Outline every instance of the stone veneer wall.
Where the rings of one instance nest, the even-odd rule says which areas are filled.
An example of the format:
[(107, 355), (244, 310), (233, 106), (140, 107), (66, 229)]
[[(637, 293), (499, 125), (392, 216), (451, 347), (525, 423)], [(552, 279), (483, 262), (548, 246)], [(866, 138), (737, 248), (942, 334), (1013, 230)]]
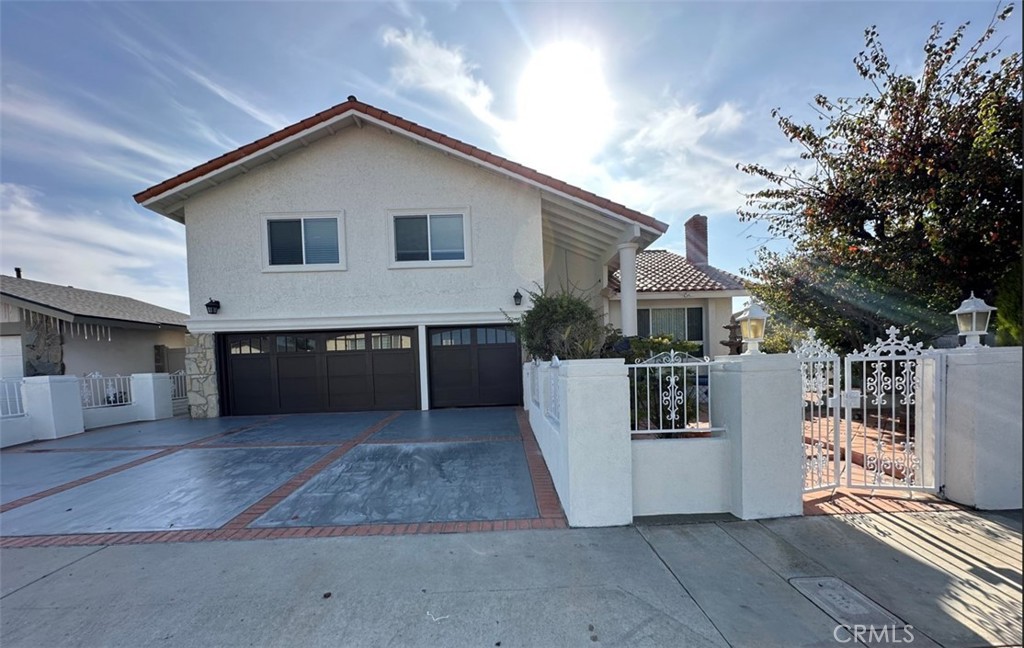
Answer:
[(220, 417), (214, 333), (186, 334), (185, 372), (187, 379), (187, 390), (190, 416), (194, 419)]
[(24, 376), (63, 375), (65, 369), (63, 358), (62, 336), (57, 327), (56, 321), (49, 318), (40, 318), (30, 322), (25, 322), (22, 337), (22, 348)]

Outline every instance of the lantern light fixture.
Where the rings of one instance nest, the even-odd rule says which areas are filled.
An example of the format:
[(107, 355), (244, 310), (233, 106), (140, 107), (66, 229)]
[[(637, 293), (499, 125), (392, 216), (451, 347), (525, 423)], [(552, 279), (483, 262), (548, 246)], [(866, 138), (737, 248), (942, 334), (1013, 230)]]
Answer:
[(964, 348), (976, 348), (986, 346), (981, 341), (981, 336), (986, 335), (991, 314), (998, 309), (986, 304), (982, 299), (976, 298), (972, 290), (969, 298), (963, 301), (958, 309), (949, 313), (955, 316), (959, 334), (965, 338)]
[(766, 322), (769, 316), (758, 301), (752, 300), (747, 306), (736, 315), (736, 321), (740, 327), (740, 334), (747, 349), (742, 355), (753, 355), (760, 354), (759, 345), (764, 338)]
[(219, 300), (215, 300), (211, 298), (205, 305), (208, 314), (214, 315), (218, 313), (221, 305)]
[(521, 305), (523, 300), (523, 296), (517, 288), (513, 296), (514, 303), (517, 307)]

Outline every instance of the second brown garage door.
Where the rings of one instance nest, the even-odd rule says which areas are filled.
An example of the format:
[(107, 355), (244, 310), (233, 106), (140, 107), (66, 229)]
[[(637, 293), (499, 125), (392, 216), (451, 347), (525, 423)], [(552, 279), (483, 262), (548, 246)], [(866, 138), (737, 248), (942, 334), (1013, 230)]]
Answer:
[(224, 335), (223, 351), (227, 370), (224, 382), (228, 413), (234, 415), (340, 411), (417, 409), (419, 405), (418, 370), (415, 331), (407, 329), (368, 331), (297, 332)]
[(450, 407), (516, 405), (521, 403), (521, 350), (513, 327), (498, 325), (430, 328), (428, 338), (429, 349), (430, 407)]

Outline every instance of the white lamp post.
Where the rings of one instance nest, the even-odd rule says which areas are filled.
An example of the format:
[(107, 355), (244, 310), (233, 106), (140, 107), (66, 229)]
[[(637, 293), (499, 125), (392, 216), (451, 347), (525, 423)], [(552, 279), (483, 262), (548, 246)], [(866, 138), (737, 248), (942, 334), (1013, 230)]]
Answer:
[(744, 309), (737, 314), (736, 321), (740, 327), (740, 333), (743, 341), (748, 349), (741, 355), (751, 355), (760, 354), (759, 345), (764, 338), (766, 322), (768, 315), (756, 300), (752, 300)]
[(970, 297), (962, 302), (959, 308), (949, 313), (955, 316), (960, 335), (965, 337), (964, 348), (975, 348), (984, 346), (980, 341), (981, 336), (986, 335), (991, 313), (997, 309), (988, 305), (982, 300), (975, 297), (972, 290)]

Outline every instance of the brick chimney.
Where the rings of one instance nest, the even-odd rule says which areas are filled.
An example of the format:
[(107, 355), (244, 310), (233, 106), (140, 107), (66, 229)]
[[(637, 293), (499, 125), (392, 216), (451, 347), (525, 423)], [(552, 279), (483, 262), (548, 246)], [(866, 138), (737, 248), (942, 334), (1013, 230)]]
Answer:
[(685, 222), (684, 226), (685, 230), (685, 255), (688, 261), (697, 266), (706, 266), (708, 263), (708, 250), (707, 217), (703, 215), (698, 214), (693, 216)]

